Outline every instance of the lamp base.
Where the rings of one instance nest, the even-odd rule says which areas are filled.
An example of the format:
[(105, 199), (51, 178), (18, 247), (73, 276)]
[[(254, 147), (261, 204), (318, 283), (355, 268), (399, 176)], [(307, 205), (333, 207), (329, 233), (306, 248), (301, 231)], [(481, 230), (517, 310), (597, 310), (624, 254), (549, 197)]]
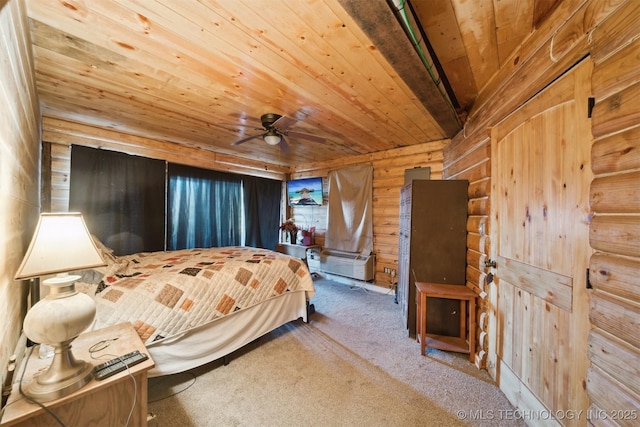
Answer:
[(63, 397), (78, 390), (88, 383), (92, 377), (93, 365), (83, 361), (77, 361), (71, 351), (71, 342), (83, 331), (92, 324), (95, 314), (95, 304), (90, 296), (76, 291), (74, 283), (80, 276), (60, 274), (58, 276), (45, 280), (43, 283), (51, 288), (48, 296), (37, 303), (27, 312), (24, 322), (24, 329), (26, 336), (35, 342), (49, 344), (55, 347), (53, 360), (47, 370), (34, 376), (33, 380), (25, 387), (25, 395), (41, 402), (45, 402)]
[(91, 381), (93, 372), (93, 364), (80, 360), (76, 360), (71, 352), (70, 342), (56, 345), (54, 357), (50, 366), (47, 370), (35, 376), (30, 383), (25, 386), (24, 394), (39, 402), (46, 402), (64, 397), (78, 390)]

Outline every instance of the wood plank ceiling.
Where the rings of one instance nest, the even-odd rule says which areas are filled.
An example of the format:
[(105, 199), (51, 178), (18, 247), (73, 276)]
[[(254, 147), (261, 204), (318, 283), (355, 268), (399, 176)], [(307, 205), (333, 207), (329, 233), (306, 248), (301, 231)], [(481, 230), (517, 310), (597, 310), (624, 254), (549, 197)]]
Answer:
[[(554, 1), (514, 0), (414, 0), (410, 6), (402, 0), (78, 0), (27, 0), (38, 91), (43, 115), (114, 129), (127, 133), (290, 167), (450, 138), (459, 131), (480, 90), (512, 52), (554, 6)], [(263, 132), (259, 116), (272, 112), (295, 119), (289, 130), (324, 138), (322, 142), (288, 136), (289, 154), (257, 138), (234, 147), (230, 143)], [(435, 55), (429, 55), (426, 40), (430, 41)], [(411, 33), (401, 23), (406, 15)], [(422, 52), (431, 70), (426, 67), (418, 52)], [(438, 57), (442, 65), (439, 71), (433, 59)]]

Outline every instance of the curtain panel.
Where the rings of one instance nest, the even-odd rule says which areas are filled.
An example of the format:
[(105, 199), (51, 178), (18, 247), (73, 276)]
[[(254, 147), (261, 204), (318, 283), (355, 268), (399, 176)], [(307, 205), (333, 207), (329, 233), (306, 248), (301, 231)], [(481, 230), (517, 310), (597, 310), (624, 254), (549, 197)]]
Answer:
[(71, 159), (71, 170), (69, 210), (81, 212), (91, 233), (95, 235), (118, 255), (122, 255), (146, 251), (164, 250), (165, 186), (165, 162), (116, 152), (73, 145)]
[(208, 170), (125, 154), (80, 146), (72, 146), (70, 192), (70, 210), (82, 212), (90, 231), (118, 255), (144, 252), (202, 247), (214, 247), (246, 245), (274, 250), (278, 240), (282, 182), (268, 179)]
[(189, 248), (206, 247), (238, 246), (244, 243), (242, 233), (244, 216), (242, 210), (242, 177), (238, 175), (175, 164), (169, 164), (168, 171), (168, 182), (167, 250), (172, 250)]
[(244, 199), (246, 223), (246, 240), (245, 244), (249, 246), (274, 250), (279, 238), (279, 223), (282, 191), (282, 182), (264, 178), (246, 176), (243, 178), (244, 190)]
[(329, 181), (328, 210), (327, 229), (325, 240), (325, 248), (359, 253), (365, 256), (371, 255), (373, 248), (373, 217), (372, 212), (373, 204), (372, 191), (373, 167), (369, 165), (345, 168), (338, 170), (330, 171), (328, 175)]

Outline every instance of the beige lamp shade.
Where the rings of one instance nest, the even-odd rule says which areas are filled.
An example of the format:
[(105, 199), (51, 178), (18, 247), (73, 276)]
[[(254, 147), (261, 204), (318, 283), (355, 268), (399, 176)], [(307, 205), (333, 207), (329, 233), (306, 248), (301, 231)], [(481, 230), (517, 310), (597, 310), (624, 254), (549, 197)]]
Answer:
[(16, 280), (38, 277), (64, 272), (87, 269), (106, 265), (97, 248), (80, 213), (42, 213), (27, 252), (15, 276)]

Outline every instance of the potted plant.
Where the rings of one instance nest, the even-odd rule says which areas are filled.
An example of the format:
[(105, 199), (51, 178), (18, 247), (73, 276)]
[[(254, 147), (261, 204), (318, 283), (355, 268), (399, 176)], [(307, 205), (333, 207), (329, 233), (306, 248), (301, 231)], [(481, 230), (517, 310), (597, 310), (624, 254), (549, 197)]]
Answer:
[(296, 244), (297, 242), (297, 235), (299, 228), (295, 223), (294, 218), (290, 218), (283, 222), (279, 228), (284, 231), (288, 233), (289, 237), (289, 240), (291, 244)]

